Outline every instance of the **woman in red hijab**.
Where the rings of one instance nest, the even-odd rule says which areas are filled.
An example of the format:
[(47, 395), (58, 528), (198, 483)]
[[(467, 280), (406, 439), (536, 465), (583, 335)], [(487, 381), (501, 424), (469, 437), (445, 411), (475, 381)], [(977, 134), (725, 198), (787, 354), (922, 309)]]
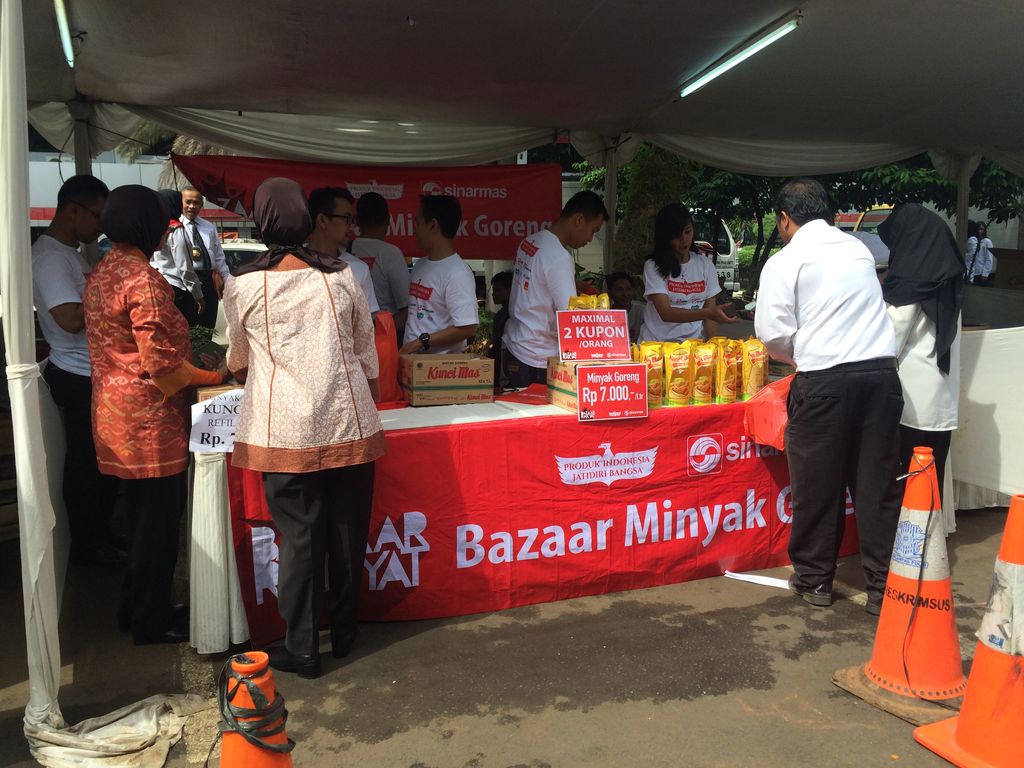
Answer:
[(150, 255), (159, 248), (168, 226), (168, 203), (151, 189), (129, 184), (111, 192), (100, 225), (114, 246), (87, 278), (83, 301), (93, 383), (92, 407), (94, 436), (100, 473), (121, 477), (128, 496), (128, 566), (118, 614), (120, 628), (132, 631), (136, 644), (185, 641), (189, 638), (186, 619), (172, 604), (172, 581), (177, 558), (179, 522), (186, 505), (186, 473), (188, 457), (185, 387), (222, 384), (223, 373), (198, 370), (192, 364), (187, 322), (175, 306), (172, 288), (149, 264)]

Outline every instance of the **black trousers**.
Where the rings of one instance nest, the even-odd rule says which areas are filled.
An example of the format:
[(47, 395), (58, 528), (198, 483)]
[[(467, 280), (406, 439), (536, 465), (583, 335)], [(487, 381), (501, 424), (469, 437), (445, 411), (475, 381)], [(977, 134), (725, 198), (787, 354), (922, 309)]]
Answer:
[(271, 516), (281, 535), (279, 555), (278, 602), (279, 612), (287, 625), (286, 647), (294, 655), (318, 655), (320, 618), (325, 582), (325, 561), (329, 587), (328, 608), (332, 642), (337, 648), (348, 644), (356, 632), (356, 613), (372, 503), (374, 468), (373, 462), (300, 474), (264, 473), (264, 488)]
[(186, 319), (190, 328), (200, 324), (200, 315), (198, 309), (198, 304), (191, 292), (181, 289), (172, 286), (174, 293), (174, 301), (175, 305)]
[(219, 301), (211, 270), (197, 270), (196, 273), (202, 285), (204, 306), (203, 311), (199, 316), (199, 325), (210, 328), (214, 328), (216, 323)]
[(171, 627), (173, 620), (173, 578), (177, 560), (180, 523), (187, 499), (187, 472), (168, 477), (122, 480), (127, 491), (129, 510), (127, 518), (128, 538), (128, 566), (122, 592), (118, 624), (142, 638), (160, 634)]
[[(900, 475), (907, 473), (913, 453), (915, 448), (920, 446), (932, 448), (935, 462), (939, 497), (937, 501), (941, 504), (945, 471), (951, 440), (952, 431), (928, 431), (900, 425), (899, 431), (900, 447)], [(897, 508), (901, 508), (906, 486), (906, 479), (895, 483), (891, 490), (892, 498), (889, 502)]]
[(903, 406), (902, 391), (894, 360), (884, 359), (847, 364), (825, 370), (796, 374), (790, 390), (785, 440), (792, 487), (793, 514), (789, 550), (798, 586), (812, 588), (822, 584), (831, 585), (845, 525), (845, 489), (850, 488), (856, 512), (862, 563), (869, 594), (879, 594), (884, 590), (900, 507), (891, 492), (900, 471), (899, 424)]
[(92, 427), (91, 396), (92, 392), (91, 379), (59, 368), (49, 363), (43, 374), (55, 402), (62, 409), (66, 448), (63, 476), (63, 498), (67, 511), (72, 542), (73, 553), (86, 555), (109, 543), (110, 536), (109, 525), (115, 504), (118, 485), (118, 478), (100, 474), (98, 469)]
[(502, 352), (502, 366), (506, 387), (516, 389), (525, 388), (534, 383), (546, 383), (547, 377), (547, 369), (530, 366), (518, 360), (505, 348)]

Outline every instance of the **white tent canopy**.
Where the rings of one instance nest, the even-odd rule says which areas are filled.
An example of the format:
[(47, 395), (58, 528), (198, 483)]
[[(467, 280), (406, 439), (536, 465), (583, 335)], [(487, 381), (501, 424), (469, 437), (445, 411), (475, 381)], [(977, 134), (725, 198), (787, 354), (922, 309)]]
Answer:
[[(25, 22), (29, 101), (38, 103), (80, 100), (136, 108), (180, 131), (232, 133), (228, 118), (204, 110), (343, 118), (336, 128), (360, 128), (372, 132), (341, 136), (359, 158), (381, 129), (359, 120), (467, 127), (480, 143), (482, 126), (497, 126), (494, 147), (504, 151), (511, 128), (531, 129), (522, 137), (531, 141), (562, 129), (605, 137), (633, 135), (660, 137), (660, 144), (685, 151), (701, 138), (771, 146), (773, 142), (796, 142), (817, 158), (809, 165), (787, 151), (774, 163), (743, 167), (782, 174), (851, 168), (839, 156), (852, 145), (847, 162), (870, 163), (927, 148), (964, 156), (982, 154), (1013, 167), (1024, 168), (1024, 85), (1010, 75), (1019, 63), (1017, 35), (1024, 11), (1016, 0), (963, 1), (817, 0), (733, 0), (723, 3), (563, 0), (557, 3), (433, 3), (419, 0), (339, 6), (334, 0), (313, 0), (283, 9), (281, 3), (255, 0), (244, 5), (140, 0), (127, 6), (115, 0), (68, 0), (70, 23), (77, 52), (74, 72), (63, 61), (52, 3), (30, 3)], [(800, 29), (686, 99), (677, 99), (678, 86), (728, 50), (798, 6), (805, 12)], [(393, 134), (395, 154), (416, 156), (416, 146), (438, 144), (426, 132)], [(719, 143), (702, 147), (703, 157), (745, 166)], [(836, 158), (834, 166), (821, 163), (823, 152)], [(263, 151), (271, 154), (277, 145), (267, 139)]]
[[(622, 163), (642, 139), (721, 168), (768, 175), (813, 174), (860, 168), (928, 151), (962, 187), (960, 226), (966, 214), (966, 180), (981, 155), (1024, 174), (1024, 82), (1017, 75), (1024, 7), (1019, 0), (806, 0), (735, 0), (713, 3), (678, 0), (525, 0), (521, 2), (375, 2), (250, 0), (246, 3), (66, 0), (76, 56), (73, 71), (63, 57), (53, 3), (45, 0), (0, 0), (0, 272), (17, 455), (23, 560), (33, 699), (25, 716), (30, 726), (58, 725), (55, 580), (50, 496), (39, 470), (38, 371), (33, 372), (27, 221), (26, 105), (32, 104), (31, 121), (57, 146), (76, 147), (79, 161), (119, 142), (140, 116), (246, 154), (353, 163), (474, 163), (506, 157), (568, 130), (581, 153), (599, 163)], [(805, 13), (800, 29), (684, 100), (677, 97), (680, 85), (762, 28), (798, 7)]]

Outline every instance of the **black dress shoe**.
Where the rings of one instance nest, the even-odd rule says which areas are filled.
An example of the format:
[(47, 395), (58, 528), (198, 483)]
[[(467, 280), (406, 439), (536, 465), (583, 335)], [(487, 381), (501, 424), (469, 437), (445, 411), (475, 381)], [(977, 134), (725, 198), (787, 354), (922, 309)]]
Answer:
[[(183, 603), (177, 603), (172, 606), (171, 615), (172, 626), (182, 628), (184, 632), (188, 633), (189, 619), (189, 608), (187, 604)], [(119, 632), (127, 632), (131, 631), (131, 618), (130, 614), (126, 616), (119, 610), (117, 620)]]
[(267, 649), (269, 664), (273, 669), (284, 672), (296, 672), (300, 678), (313, 679), (320, 677), (320, 661), (319, 656), (309, 655), (299, 655), (293, 654), (283, 645)]
[(344, 634), (339, 634), (331, 633), (332, 658), (341, 659), (348, 657), (358, 634), (358, 630), (353, 630)]
[(869, 593), (866, 600), (865, 611), (872, 616), (879, 616), (881, 612), (883, 599), (883, 594), (873, 594)]
[(822, 584), (812, 588), (799, 587), (796, 583), (797, 574), (793, 573), (789, 578), (789, 588), (791, 592), (801, 597), (808, 603), (816, 607), (827, 607), (831, 606), (833, 601), (832, 596), (831, 586)]
[(189, 640), (189, 632), (187, 627), (174, 626), (161, 633), (140, 635), (141, 634), (134, 634), (134, 641), (135, 645), (161, 644), (179, 644)]

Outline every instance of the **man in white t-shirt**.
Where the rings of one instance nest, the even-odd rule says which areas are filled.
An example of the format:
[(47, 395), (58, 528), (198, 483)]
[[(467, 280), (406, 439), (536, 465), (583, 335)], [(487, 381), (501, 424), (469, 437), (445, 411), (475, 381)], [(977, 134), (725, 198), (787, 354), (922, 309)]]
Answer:
[(82, 298), (87, 274), (92, 270), (78, 250), (79, 243), (95, 242), (100, 232), (100, 220), (109, 190), (102, 181), (87, 174), (69, 178), (59, 190), (54, 220), (32, 246), (33, 297), (41, 330), (50, 348), (49, 359), (43, 374), (54, 400), (62, 410), (66, 442), (63, 482), (63, 493), (71, 534), (71, 558), (76, 564), (112, 565), (126, 562), (125, 552), (111, 543), (109, 527), (117, 489), (117, 478), (99, 474), (93, 437), (91, 403), (91, 366), (86, 338)]
[(352, 243), (352, 253), (364, 261), (369, 268), (377, 300), (381, 310), (391, 313), (394, 318), (398, 339), (403, 338), (409, 297), (409, 268), (402, 251), (396, 246), (385, 241), (389, 223), (389, 211), (387, 202), (383, 196), (374, 192), (368, 192), (360, 196), (356, 204), (356, 213), (360, 234)]
[(400, 353), (405, 354), (421, 352), (436, 354), (458, 353), (464, 351), (468, 342), (474, 339), (479, 321), (475, 278), (472, 272), (455, 250), (453, 242), (462, 221), (461, 207), (455, 197), (444, 195), (422, 195), (415, 221), (415, 239), (425, 255), (414, 265), (410, 277), (408, 317)]
[(346, 250), (349, 241), (354, 219), (353, 210), (354, 198), (347, 189), (339, 187), (324, 187), (313, 190), (308, 199), (308, 206), (313, 229), (308, 238), (309, 247), (325, 254), (335, 254), (350, 267), (357, 282), (363, 290), (372, 316), (380, 310), (376, 298), (369, 269), (365, 263)]
[(547, 358), (558, 355), (556, 311), (568, 309), (569, 298), (576, 294), (574, 258), (568, 250), (581, 248), (590, 242), (609, 216), (600, 197), (591, 191), (580, 191), (565, 204), (558, 220), (549, 228), (529, 236), (522, 241), (516, 254), (512, 289), (509, 304), (509, 315), (504, 338), (505, 350), (504, 361), (506, 382), (510, 388), (521, 388), (546, 381)]

